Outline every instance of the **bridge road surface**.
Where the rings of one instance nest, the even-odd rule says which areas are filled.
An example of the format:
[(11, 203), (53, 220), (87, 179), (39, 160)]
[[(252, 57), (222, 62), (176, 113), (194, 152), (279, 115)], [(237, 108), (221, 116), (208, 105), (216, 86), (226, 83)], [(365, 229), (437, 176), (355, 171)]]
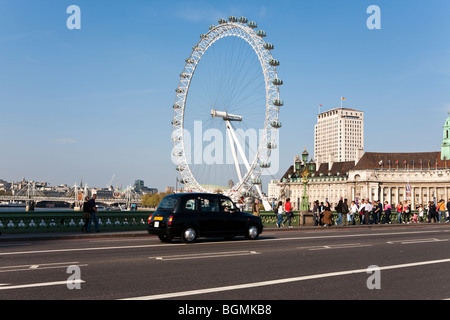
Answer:
[[(31, 238), (18, 241), (0, 242), (0, 300), (7, 300), (93, 300), (134, 299), (154, 300), (253, 300), (261, 303), (265, 300), (319, 300), (332, 299), (361, 300), (379, 299), (422, 300), (450, 299), (450, 224), (423, 224), (385, 228), (350, 228), (266, 230), (256, 242), (238, 238), (229, 241), (214, 239), (201, 239), (195, 244), (184, 244), (178, 241), (167, 244), (161, 243), (157, 237), (144, 234), (132, 237), (108, 238), (61, 239), (38, 241)], [(368, 279), (377, 274), (366, 269), (374, 265), (380, 268), (378, 281)], [(379, 285), (381, 289), (368, 289), (368, 282)], [(76, 266), (79, 271), (79, 280), (75, 271), (68, 266)]]

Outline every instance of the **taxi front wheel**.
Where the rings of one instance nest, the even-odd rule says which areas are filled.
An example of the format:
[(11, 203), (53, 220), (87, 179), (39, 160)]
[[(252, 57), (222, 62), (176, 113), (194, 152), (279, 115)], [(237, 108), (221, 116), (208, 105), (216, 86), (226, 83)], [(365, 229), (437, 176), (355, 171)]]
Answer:
[(252, 225), (248, 227), (247, 231), (246, 238), (253, 240), (258, 238), (259, 237), (259, 233), (258, 228), (254, 225)]

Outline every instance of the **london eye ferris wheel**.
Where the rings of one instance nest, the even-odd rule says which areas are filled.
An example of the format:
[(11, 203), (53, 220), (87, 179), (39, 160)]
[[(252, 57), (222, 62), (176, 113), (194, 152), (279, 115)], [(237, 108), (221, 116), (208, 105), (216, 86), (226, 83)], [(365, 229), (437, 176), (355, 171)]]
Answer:
[(271, 167), (271, 153), (277, 147), (276, 140), (277, 130), (282, 127), (279, 118), (279, 111), (283, 103), (279, 94), (279, 87), (284, 83), (277, 75), (278, 61), (272, 57), (273, 44), (263, 41), (267, 34), (262, 30), (257, 30), (257, 24), (242, 17), (238, 18), (231, 16), (228, 20), (220, 19), (217, 25), (210, 26), (208, 32), (200, 35), (200, 41), (192, 47), (192, 52), (186, 60), (184, 69), (180, 75), (180, 79), (173, 108), (172, 159), (181, 176), (180, 180), (184, 185), (184, 190), (190, 192), (207, 192), (212, 189), (220, 190), (225, 194), (235, 199), (241, 196), (248, 196), (255, 189), (267, 209), (267, 204), (261, 191), (262, 171)]

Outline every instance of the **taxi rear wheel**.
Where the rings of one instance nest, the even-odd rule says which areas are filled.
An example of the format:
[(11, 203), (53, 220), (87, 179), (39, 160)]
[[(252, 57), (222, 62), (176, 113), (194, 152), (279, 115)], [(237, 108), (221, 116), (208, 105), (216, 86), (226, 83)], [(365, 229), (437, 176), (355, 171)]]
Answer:
[(181, 235), (181, 240), (186, 243), (190, 243), (194, 242), (197, 238), (197, 234), (196, 230), (192, 227), (188, 227), (184, 229)]

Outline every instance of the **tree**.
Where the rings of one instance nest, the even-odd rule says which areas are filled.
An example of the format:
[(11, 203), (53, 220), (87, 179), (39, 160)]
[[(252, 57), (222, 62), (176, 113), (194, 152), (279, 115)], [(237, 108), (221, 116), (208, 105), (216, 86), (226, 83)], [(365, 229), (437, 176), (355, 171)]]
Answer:
[(151, 193), (146, 194), (141, 197), (141, 204), (143, 207), (147, 207), (156, 208), (164, 197), (167, 195), (171, 194), (174, 192), (170, 192), (164, 193), (166, 192), (160, 192), (162, 193), (158, 193), (150, 194)]

